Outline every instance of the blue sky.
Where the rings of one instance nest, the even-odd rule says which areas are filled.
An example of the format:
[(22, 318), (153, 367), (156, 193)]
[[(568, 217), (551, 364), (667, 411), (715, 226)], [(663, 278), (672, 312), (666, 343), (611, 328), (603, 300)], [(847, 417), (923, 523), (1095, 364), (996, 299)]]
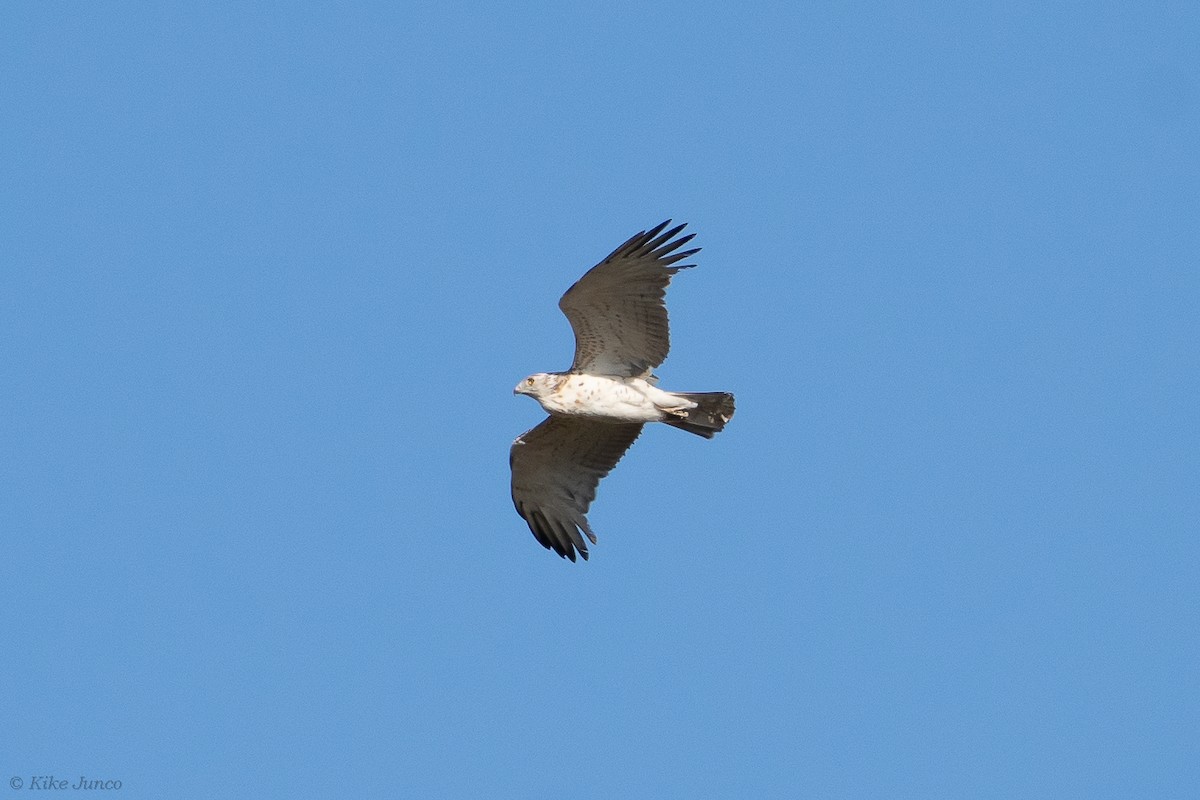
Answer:
[[(3, 540), (0, 778), (120, 779), (120, 797), (1184, 797), (1200, 785), (1198, 466), (1200, 15), (1193, 3), (729, 4), (204, 4), (152, 6), (23, 2), (0, 11), (0, 348), (0, 528)], [(632, 233), (670, 217), (689, 223), (704, 251), (669, 291), (675, 351), (659, 372), (668, 388), (735, 391), (739, 415), (711, 442), (664, 427), (648, 430), (601, 488), (590, 518), (600, 538), (589, 564), (568, 564), (539, 547), (508, 501), (507, 447), (543, 413), (510, 389), (526, 373), (567, 367), (573, 344), (556, 300), (580, 274)]]

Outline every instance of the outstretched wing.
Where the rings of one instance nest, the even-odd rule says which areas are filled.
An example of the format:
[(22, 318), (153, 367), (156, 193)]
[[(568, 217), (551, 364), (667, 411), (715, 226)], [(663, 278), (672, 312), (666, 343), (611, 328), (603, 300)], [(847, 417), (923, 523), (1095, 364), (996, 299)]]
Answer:
[(595, 544), (596, 538), (585, 517), (601, 478), (609, 473), (641, 432), (642, 424), (607, 423), (576, 417), (550, 416), (540, 424), (517, 438), (510, 451), (513, 502), (520, 516), (525, 519), (539, 543), (571, 561), (576, 561), (576, 551), (586, 560), (589, 554), (580, 530)]
[(674, 252), (693, 238), (694, 234), (673, 238), (686, 226), (681, 224), (663, 233), (670, 219), (650, 230), (638, 233), (589, 271), (564, 294), (558, 305), (570, 322), (576, 338), (576, 349), (571, 371), (629, 377), (644, 375), (664, 361), (669, 351), (668, 317), (664, 301), (666, 287), (675, 272), (693, 265), (672, 266), (697, 252), (699, 248)]

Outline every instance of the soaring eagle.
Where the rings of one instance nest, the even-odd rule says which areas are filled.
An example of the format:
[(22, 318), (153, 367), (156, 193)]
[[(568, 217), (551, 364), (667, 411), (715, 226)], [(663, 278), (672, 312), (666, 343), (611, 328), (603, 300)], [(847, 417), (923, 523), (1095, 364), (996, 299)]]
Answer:
[(662, 422), (708, 439), (721, 430), (734, 414), (734, 396), (724, 392), (691, 393), (669, 392), (657, 388), (657, 377), (650, 372), (664, 361), (669, 351), (668, 317), (664, 302), (666, 287), (675, 273), (694, 264), (675, 265), (698, 252), (699, 248), (679, 251), (695, 234), (675, 238), (686, 225), (665, 230), (670, 219), (648, 231), (637, 233), (590, 270), (564, 294), (558, 305), (571, 323), (576, 342), (574, 361), (567, 372), (533, 374), (518, 383), (513, 393), (533, 396), (551, 416), (515, 440), (510, 451), (512, 502), (540, 544), (571, 560), (589, 555), (581, 530), (594, 545), (597, 539), (585, 517), (600, 481), (617, 464), (648, 422)]

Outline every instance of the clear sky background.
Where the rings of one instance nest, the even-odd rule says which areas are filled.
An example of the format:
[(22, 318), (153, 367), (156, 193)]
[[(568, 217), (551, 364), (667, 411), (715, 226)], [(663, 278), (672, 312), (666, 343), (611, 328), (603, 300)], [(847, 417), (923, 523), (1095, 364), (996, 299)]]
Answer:
[[(20, 2), (0, 14), (0, 526), (3, 543), (0, 778), (120, 779), (120, 797), (756, 797), (1193, 798), (1200, 783), (1200, 424), (1200, 155), (1200, 13), (1194, 3), (733, 4), (128, 4)], [(689, 223), (704, 251), (669, 291), (675, 351), (659, 371), (667, 388), (735, 391), (737, 418), (712, 442), (661, 426), (647, 431), (601, 488), (590, 518), (600, 537), (589, 564), (564, 562), (539, 546), (509, 503), (508, 445), (544, 414), (510, 390), (523, 375), (570, 364), (572, 336), (555, 303), (572, 281), (631, 234), (669, 217)]]

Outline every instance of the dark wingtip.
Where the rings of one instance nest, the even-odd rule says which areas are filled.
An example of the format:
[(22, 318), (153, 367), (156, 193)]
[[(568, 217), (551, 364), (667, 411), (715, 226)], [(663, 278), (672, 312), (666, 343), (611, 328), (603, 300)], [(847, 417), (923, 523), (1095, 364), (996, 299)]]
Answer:
[(644, 231), (641, 235), (651, 239), (673, 222), (671, 219), (667, 219), (648, 231)]
[[(690, 257), (699, 252), (701, 248), (693, 248), (688, 250), (673, 254), (660, 256), (659, 260), (664, 266), (668, 266)], [(679, 266), (680, 269), (696, 266), (693, 264)], [(673, 247), (663, 252), (668, 254)]]
[[(661, 232), (672, 220), (665, 221), (641, 238), (639, 250), (645, 253), (666, 254), (692, 238), (692, 234), (676, 243), (670, 240), (686, 227), (686, 223), (678, 225), (663, 233)], [(668, 245), (664, 250), (664, 245)]]
[(577, 555), (585, 561), (589, 559), (589, 552), (585, 549), (577, 549), (568, 545), (564, 548), (554, 547), (554, 551), (562, 558), (575, 563), (577, 559)]
[(619, 256), (633, 255), (644, 256), (653, 252), (657, 257), (662, 257), (674, 251), (694, 238), (695, 234), (690, 234), (672, 242), (675, 236), (686, 227), (687, 223), (680, 224), (665, 233), (662, 232), (672, 223), (672, 219), (667, 219), (650, 229), (641, 231), (635, 234), (614, 250), (600, 264)]

